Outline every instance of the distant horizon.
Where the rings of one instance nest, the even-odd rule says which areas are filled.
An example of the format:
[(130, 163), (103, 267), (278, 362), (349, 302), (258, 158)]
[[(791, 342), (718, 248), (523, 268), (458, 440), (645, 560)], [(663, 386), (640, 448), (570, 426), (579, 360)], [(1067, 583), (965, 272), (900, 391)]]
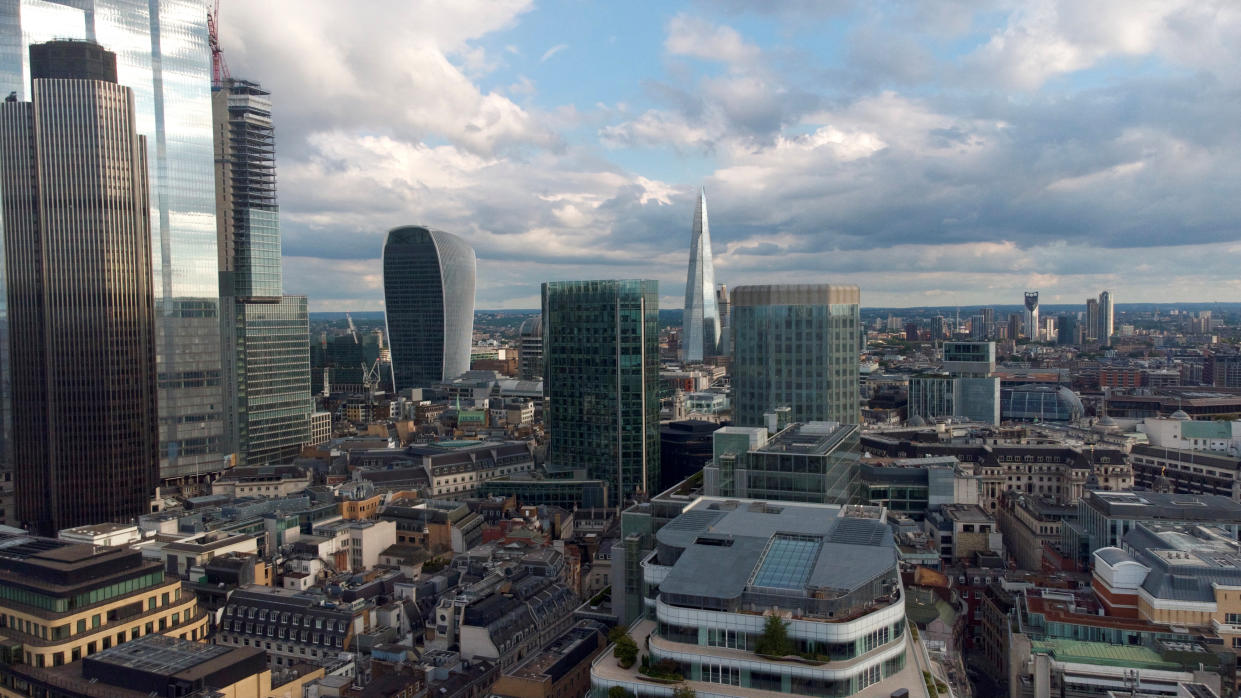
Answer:
[[(1208, 306), (1241, 309), (1241, 301), (1173, 301), (1116, 303), (1115, 310), (1141, 310), (1153, 307), (1168, 307), (1178, 309), (1196, 309)], [(934, 305), (912, 306), (860, 306), (860, 312), (939, 310), (955, 311), (957, 308), (963, 311), (986, 308), (1023, 310), (1024, 306), (1020, 303), (1008, 304)], [(356, 316), (382, 315), (385, 310), (365, 310), (333, 311), (310, 311), (310, 317), (334, 316), (343, 319), (346, 313)], [(521, 314), (541, 313), (539, 308), (512, 309), (508, 308), (479, 308), (474, 311), (476, 315), (480, 313)], [(1040, 304), (1039, 310), (1085, 308), (1084, 300), (1081, 304)], [(682, 311), (683, 307), (661, 307), (659, 311)]]

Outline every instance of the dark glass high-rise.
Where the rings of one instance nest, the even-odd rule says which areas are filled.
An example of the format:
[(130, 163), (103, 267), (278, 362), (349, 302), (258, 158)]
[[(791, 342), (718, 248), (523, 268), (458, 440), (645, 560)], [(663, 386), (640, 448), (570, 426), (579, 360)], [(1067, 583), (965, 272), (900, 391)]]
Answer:
[[(158, 479), (158, 420), (154, 298), (151, 261), (150, 209), (145, 138), (137, 134), (133, 92), (108, 78), (107, 62), (115, 65), (115, 56), (93, 42), (60, 41), (31, 47), (32, 101), (0, 103), (0, 166), (11, 346), (15, 476), (19, 520), (43, 533), (89, 523), (128, 520), (147, 511)], [(46, 65), (56, 77), (47, 79), (38, 71)], [(76, 60), (83, 67), (76, 75), (71, 68)]]
[(459, 376), (469, 368), (473, 322), (476, 275), (476, 259), (474, 251), (463, 239), (449, 233), (420, 226), (404, 226), (389, 231), (383, 250), (383, 276), (386, 320), (391, 354), (394, 389), (423, 388)]

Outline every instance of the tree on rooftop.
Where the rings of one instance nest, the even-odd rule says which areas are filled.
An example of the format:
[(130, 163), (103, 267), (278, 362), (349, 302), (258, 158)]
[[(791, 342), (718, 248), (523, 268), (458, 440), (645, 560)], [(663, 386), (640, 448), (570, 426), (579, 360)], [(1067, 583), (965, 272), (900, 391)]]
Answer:
[(756, 652), (759, 654), (779, 657), (794, 654), (796, 650), (787, 633), (788, 623), (776, 615), (769, 615), (766, 620), (763, 631), (756, 644)]

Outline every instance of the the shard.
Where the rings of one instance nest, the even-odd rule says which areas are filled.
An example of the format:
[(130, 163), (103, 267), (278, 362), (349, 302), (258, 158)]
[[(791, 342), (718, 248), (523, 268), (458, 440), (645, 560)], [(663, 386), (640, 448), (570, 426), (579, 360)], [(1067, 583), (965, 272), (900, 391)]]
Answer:
[(682, 336), (683, 360), (687, 362), (701, 362), (706, 357), (718, 355), (721, 330), (719, 312), (715, 295), (715, 283), (705, 193), (705, 188), (700, 192), (694, 214), (684, 307)]

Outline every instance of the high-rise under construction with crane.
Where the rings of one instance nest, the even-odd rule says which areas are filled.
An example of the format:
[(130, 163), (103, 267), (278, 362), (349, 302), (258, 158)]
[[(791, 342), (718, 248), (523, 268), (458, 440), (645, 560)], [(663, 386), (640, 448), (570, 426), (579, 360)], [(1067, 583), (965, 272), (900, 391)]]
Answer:
[(256, 83), (232, 78), (224, 72), (213, 87), (213, 117), (215, 130), (218, 241), (220, 252), (221, 326), (227, 440), (244, 464), (261, 465), (292, 460), (309, 440), (310, 416), (314, 406), (311, 397), (307, 297), (282, 295), (280, 230), (276, 194), (275, 157), (270, 94)]

